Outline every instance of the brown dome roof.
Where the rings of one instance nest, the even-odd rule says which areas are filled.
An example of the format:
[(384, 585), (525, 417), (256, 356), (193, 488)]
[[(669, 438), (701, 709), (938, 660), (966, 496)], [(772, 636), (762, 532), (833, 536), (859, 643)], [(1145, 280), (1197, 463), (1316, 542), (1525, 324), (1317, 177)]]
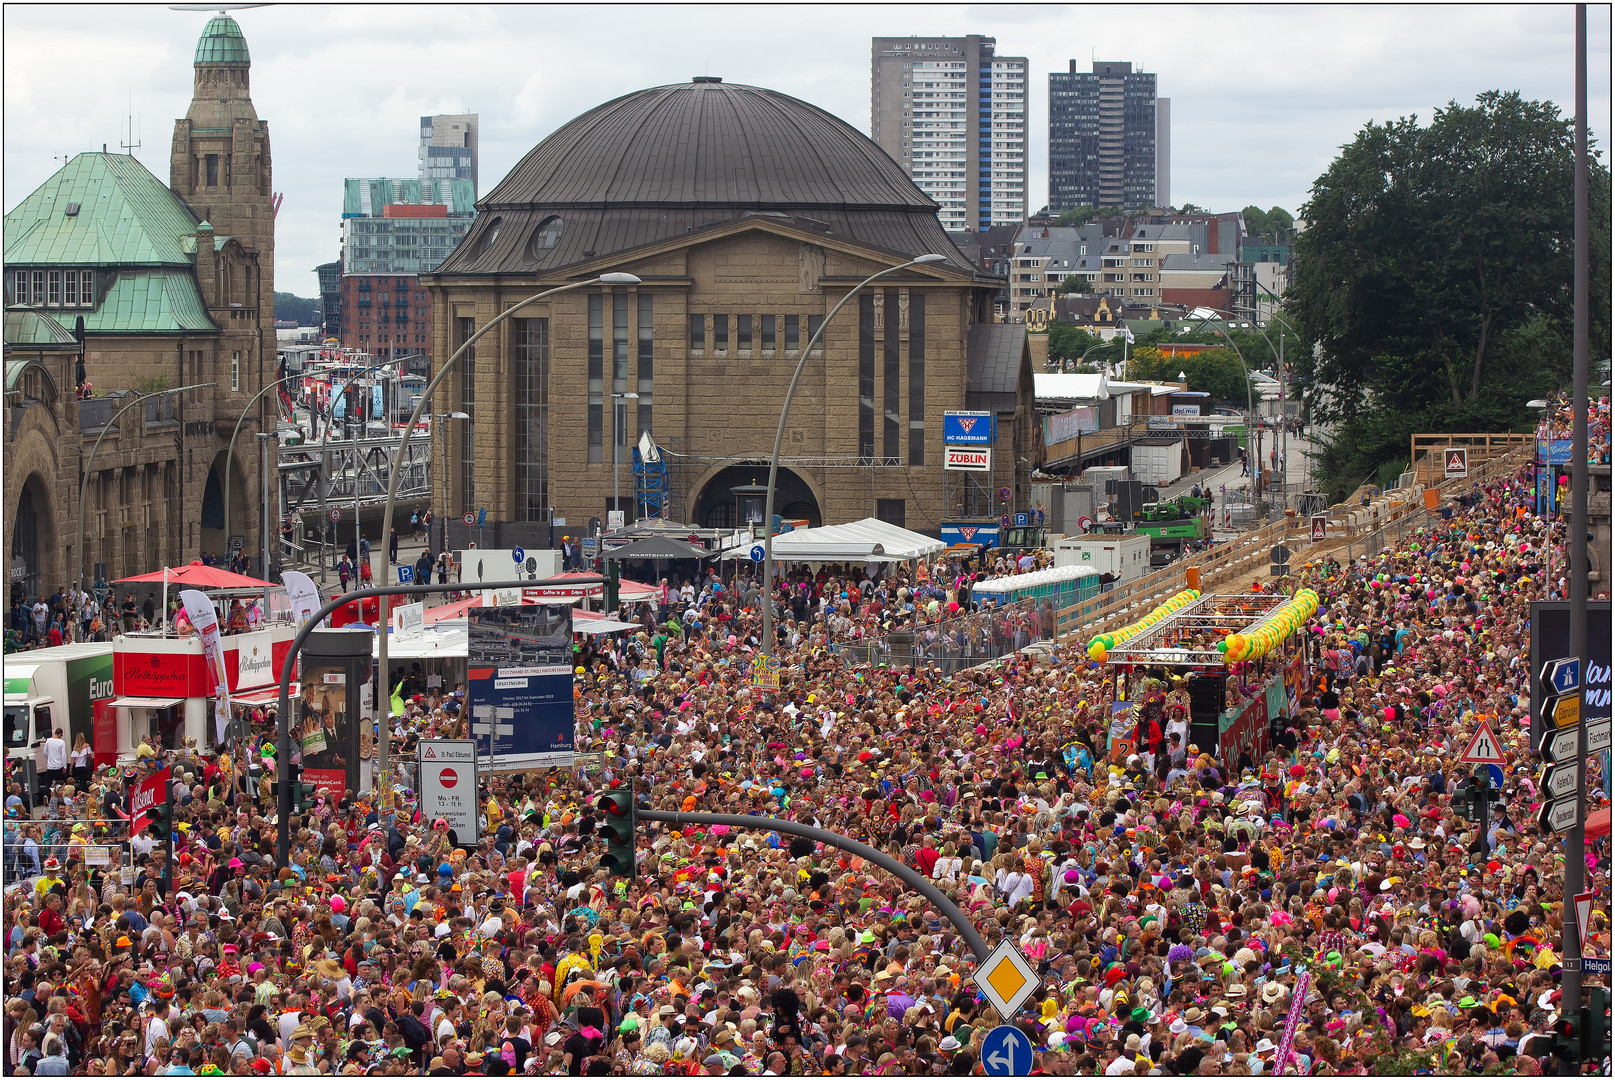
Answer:
[(909, 208), (934, 213), (936, 205), (877, 144), (837, 117), (803, 101), (775, 91), (702, 77), (691, 82), (645, 89), (611, 100), (569, 121), (536, 146), (478, 205), (484, 213), (500, 209), (537, 206), (556, 211), (582, 206), (714, 206), (781, 210), (801, 208)]

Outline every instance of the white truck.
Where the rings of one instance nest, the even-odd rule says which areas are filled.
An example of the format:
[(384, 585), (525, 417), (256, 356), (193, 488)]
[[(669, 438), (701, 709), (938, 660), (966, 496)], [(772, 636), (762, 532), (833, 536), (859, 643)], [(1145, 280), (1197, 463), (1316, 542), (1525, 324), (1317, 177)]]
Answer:
[(37, 768), (43, 772), (43, 743), (59, 727), (70, 748), (81, 733), (95, 750), (98, 765), (111, 763), (118, 755), (116, 727), (111, 700), (115, 698), (113, 645), (109, 641), (66, 645), (12, 654), (4, 659), (3, 735), (6, 759), (34, 759)]
[(1055, 567), (1074, 565), (1092, 567), (1117, 585), (1132, 581), (1151, 573), (1151, 540), (1149, 536), (1137, 534), (1108, 535), (1107, 534), (1074, 535), (1051, 539), (1050, 543)]

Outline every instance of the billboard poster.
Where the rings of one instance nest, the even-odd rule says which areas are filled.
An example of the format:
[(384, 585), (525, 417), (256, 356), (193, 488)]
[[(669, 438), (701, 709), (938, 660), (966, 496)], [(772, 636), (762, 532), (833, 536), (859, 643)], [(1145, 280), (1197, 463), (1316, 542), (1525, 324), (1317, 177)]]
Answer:
[(991, 449), (960, 448), (949, 446), (945, 448), (945, 458), (944, 469), (950, 471), (991, 471)]
[(573, 633), (571, 604), (520, 605), (475, 609), (468, 614), (468, 664), (467, 703), (479, 756), (487, 758), (491, 769), (502, 770), (572, 766), (574, 762)]
[(944, 414), (943, 434), (945, 446), (960, 446), (987, 447), (994, 443), (994, 415), (987, 411), (946, 410)]
[(440, 817), (446, 821), (457, 845), (474, 848), (478, 842), (478, 814), (477, 749), (475, 739), (431, 739), (420, 742), (418, 753), (418, 773), (422, 815), (429, 821)]
[[(1587, 656), (1583, 657), (1581, 714), (1589, 724), (1611, 718), (1611, 602), (1607, 600), (1590, 600), (1587, 604)], [(1530, 704), (1531, 734), (1533, 745), (1542, 735), (1541, 711), (1544, 700), (1539, 675), (1544, 662), (1567, 657), (1569, 650), (1569, 601), (1533, 601), (1530, 606), (1530, 627), (1531, 697)]]
[(137, 835), (149, 822), (151, 809), (159, 802), (165, 801), (168, 796), (167, 788), (171, 778), (169, 766), (165, 766), (129, 788), (130, 836)]
[(996, 524), (958, 523), (945, 523), (940, 528), (940, 539), (947, 545), (962, 543), (990, 546), (996, 545), (1000, 526)]
[(360, 791), (359, 763), (360, 703), (354, 699), (353, 690), (368, 694), (369, 659), (363, 657), (363, 681), (358, 687), (351, 686), (349, 658), (320, 658), (305, 655), (296, 705), (297, 735), (302, 754), (303, 780), (339, 800), (346, 790)]

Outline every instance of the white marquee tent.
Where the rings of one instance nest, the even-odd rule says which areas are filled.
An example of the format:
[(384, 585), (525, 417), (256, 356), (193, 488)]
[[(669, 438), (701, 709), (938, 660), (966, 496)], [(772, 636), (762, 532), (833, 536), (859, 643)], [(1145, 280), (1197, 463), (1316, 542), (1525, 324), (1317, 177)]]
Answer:
[(859, 562), (908, 561), (941, 554), (945, 547), (943, 542), (872, 517), (845, 524), (798, 530), (776, 536), (772, 542), (775, 560), (789, 562)]

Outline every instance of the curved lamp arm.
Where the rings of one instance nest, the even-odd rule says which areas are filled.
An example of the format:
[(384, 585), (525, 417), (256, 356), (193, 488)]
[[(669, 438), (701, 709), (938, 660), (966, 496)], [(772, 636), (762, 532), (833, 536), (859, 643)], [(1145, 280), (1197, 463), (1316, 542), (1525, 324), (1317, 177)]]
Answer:
[(84, 524), (86, 512), (87, 483), (91, 472), (90, 466), (103, 440), (118, 418), (132, 406), (149, 398), (167, 394), (187, 392), (215, 386), (213, 382), (194, 384), (170, 390), (162, 390), (139, 394), (116, 410), (102, 429), (85, 460), (78, 495), (78, 525), (76, 546), (77, 574), (76, 588), (82, 590), (84, 563)]
[(926, 254), (879, 271), (857, 284), (831, 309), (802, 350), (783, 402), (771, 458), (765, 500), (764, 521), (765, 535), (764, 542), (763, 631), (760, 652), (764, 657), (772, 655), (773, 607), (773, 567), (772, 548), (773, 530), (772, 525), (778, 465), (788, 411), (808, 359), (823, 333), (838, 312), (863, 288), (877, 279), (908, 267), (945, 261), (945, 256), (938, 254)]

